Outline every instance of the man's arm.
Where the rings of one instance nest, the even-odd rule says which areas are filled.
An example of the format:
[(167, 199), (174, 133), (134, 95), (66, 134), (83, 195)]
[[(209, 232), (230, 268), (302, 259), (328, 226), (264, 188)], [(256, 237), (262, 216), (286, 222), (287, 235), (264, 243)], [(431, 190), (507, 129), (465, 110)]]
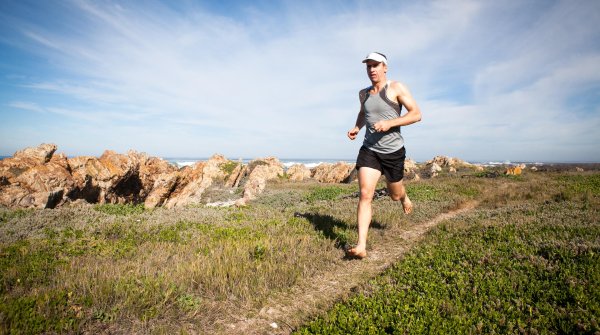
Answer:
[(363, 94), (367, 94), (365, 90), (361, 90), (359, 93), (359, 98), (361, 105), (361, 107), (359, 112), (355, 123), (355, 127), (348, 131), (347, 136), (352, 140), (354, 140), (358, 134), (361, 128), (365, 125), (364, 108)]
[(377, 131), (383, 132), (388, 130), (393, 127), (410, 125), (411, 124), (421, 121), (421, 112), (410, 92), (406, 86), (398, 82), (392, 82), (391, 87), (394, 95), (389, 97), (398, 101), (399, 104), (404, 106), (407, 111), (404, 115), (394, 119), (388, 120), (383, 120), (375, 123), (374, 128)]
[(348, 130), (347, 136), (352, 140), (354, 140), (360, 131), (360, 129), (364, 126), (365, 122), (364, 117), (364, 111), (361, 107), (360, 113), (359, 111), (357, 118), (355, 125), (356, 126), (349, 131)]

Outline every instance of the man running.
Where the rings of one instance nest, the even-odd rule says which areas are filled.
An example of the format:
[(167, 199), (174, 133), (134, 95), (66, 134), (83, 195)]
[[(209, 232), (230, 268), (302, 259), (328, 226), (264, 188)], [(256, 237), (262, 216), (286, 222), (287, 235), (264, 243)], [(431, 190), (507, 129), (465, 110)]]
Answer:
[[(412, 124), (421, 120), (421, 112), (407, 87), (397, 81), (388, 81), (386, 77), (388, 61), (385, 55), (377, 52), (372, 52), (362, 61), (366, 66), (367, 73), (371, 82), (371, 86), (360, 91), (359, 96), (361, 105), (355, 125), (346, 135), (353, 141), (362, 127), (366, 126), (365, 137), (357, 158), (356, 167), (358, 171), (358, 176), (360, 195), (357, 212), (358, 230), (358, 243), (354, 248), (347, 250), (347, 256), (361, 259), (367, 256), (366, 247), (368, 230), (372, 217), (372, 202), (377, 183), (382, 174), (386, 177), (388, 192), (392, 200), (401, 202), (404, 213), (409, 214), (413, 206), (407, 194), (403, 184), (405, 152), (404, 141), (399, 127)], [(406, 113), (401, 115), (402, 106), (406, 108)]]

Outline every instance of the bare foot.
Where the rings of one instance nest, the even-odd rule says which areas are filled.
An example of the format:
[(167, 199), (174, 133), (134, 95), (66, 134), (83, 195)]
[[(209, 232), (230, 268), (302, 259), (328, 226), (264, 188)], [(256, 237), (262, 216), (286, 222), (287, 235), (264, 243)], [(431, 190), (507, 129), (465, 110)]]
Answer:
[(366, 250), (362, 250), (357, 248), (351, 248), (346, 251), (346, 256), (350, 258), (362, 259), (366, 257), (367, 255), (367, 254)]
[(405, 215), (411, 213), (413, 209), (413, 205), (408, 196), (407, 194), (401, 201)]

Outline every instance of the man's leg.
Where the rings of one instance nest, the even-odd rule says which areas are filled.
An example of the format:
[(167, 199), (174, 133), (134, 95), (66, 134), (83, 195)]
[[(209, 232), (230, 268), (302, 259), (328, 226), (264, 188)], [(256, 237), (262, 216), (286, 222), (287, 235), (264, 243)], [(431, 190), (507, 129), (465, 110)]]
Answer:
[(357, 212), (358, 230), (358, 242), (355, 248), (349, 249), (349, 255), (360, 257), (366, 257), (366, 247), (368, 231), (372, 216), (372, 202), (376, 186), (381, 174), (379, 170), (367, 167), (361, 167), (358, 172), (358, 176), (360, 195)]
[(392, 200), (401, 202), (403, 207), (404, 213), (408, 214), (412, 212), (413, 206), (407, 194), (404, 186), (401, 179), (400, 181), (391, 183), (389, 181), (387, 184), (389, 194)]

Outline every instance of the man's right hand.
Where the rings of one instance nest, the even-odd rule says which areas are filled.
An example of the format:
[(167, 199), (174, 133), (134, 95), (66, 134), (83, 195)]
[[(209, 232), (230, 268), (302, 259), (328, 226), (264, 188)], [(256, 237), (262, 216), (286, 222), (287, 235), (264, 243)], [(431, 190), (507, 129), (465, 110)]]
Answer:
[(354, 128), (349, 131), (348, 131), (347, 135), (350, 140), (354, 140), (358, 134), (360, 130), (359, 128), (355, 126)]

